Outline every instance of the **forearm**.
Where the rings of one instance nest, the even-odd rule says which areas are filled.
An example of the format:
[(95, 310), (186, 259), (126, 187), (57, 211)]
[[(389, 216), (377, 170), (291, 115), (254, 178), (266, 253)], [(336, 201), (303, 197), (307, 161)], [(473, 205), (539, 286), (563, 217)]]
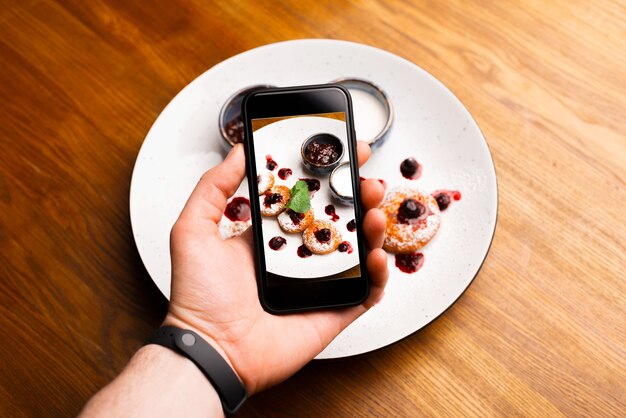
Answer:
[(148, 345), (140, 349), (134, 356), (121, 374), (92, 398), (81, 413), (81, 417), (140, 416), (158, 417), (163, 416), (203, 416), (220, 417), (224, 415), (218, 395), (208, 380), (191, 361), (167, 348), (155, 345)]

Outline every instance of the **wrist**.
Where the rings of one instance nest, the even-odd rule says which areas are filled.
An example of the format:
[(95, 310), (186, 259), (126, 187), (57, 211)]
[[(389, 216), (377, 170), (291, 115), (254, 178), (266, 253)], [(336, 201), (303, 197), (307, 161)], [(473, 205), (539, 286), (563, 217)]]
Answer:
[(174, 326), (186, 330), (190, 330), (195, 332), (217, 351), (235, 373), (240, 381), (245, 382), (239, 374), (232, 360), (225, 349), (219, 344), (217, 340), (207, 333), (201, 328), (193, 324), (178, 317), (170, 312), (169, 311), (161, 326)]
[(132, 416), (181, 416), (197, 415), (211, 411), (216, 414), (223, 412), (219, 395), (213, 386), (192, 361), (167, 348), (153, 344), (141, 347), (134, 355), (127, 366), (117, 378), (93, 397), (85, 407), (81, 415), (83, 417)]
[(137, 351), (131, 360), (131, 364), (135, 363), (158, 368), (160, 373), (169, 379), (173, 379), (178, 385), (182, 385), (187, 390), (191, 390), (198, 396), (214, 399), (219, 403), (219, 396), (211, 383), (191, 360), (184, 356), (179, 354), (168, 348), (155, 344), (150, 344), (142, 347)]
[(226, 353), (216, 341), (204, 332), (199, 333), (197, 329), (191, 329), (188, 324), (169, 314), (164, 323), (148, 340), (147, 344), (157, 344), (165, 347), (190, 359), (212, 384), (220, 399), (224, 410), (228, 413), (233, 414), (241, 407), (248, 397), (246, 388), (235, 371)]

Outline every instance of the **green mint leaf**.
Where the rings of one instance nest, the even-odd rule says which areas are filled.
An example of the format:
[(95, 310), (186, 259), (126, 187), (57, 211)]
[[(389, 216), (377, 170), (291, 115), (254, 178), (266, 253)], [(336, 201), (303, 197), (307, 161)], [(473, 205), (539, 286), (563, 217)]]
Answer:
[(286, 207), (298, 213), (303, 213), (307, 212), (310, 208), (310, 197), (307, 183), (299, 179), (291, 189), (290, 192), (291, 197)]

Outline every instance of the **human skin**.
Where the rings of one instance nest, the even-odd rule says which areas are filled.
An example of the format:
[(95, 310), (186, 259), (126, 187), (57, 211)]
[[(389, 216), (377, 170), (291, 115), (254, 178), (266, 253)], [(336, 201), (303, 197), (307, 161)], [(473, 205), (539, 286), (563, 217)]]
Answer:
[[(205, 173), (190, 196), (171, 233), (172, 285), (169, 309), (163, 324), (194, 330), (222, 355), (245, 385), (250, 395), (278, 383), (295, 373), (318, 354), (346, 327), (381, 299), (388, 276), (386, 253), (381, 248), (384, 239), (385, 215), (377, 208), (384, 195), (383, 187), (375, 178), (361, 182), (362, 205), (364, 210), (363, 230), (369, 250), (366, 263), (371, 279), (370, 295), (362, 304), (349, 308), (280, 315), (273, 315), (263, 310), (258, 298), (253, 251), (253, 239), (250, 229), (240, 236), (222, 240), (218, 225), (228, 200), (236, 191), (245, 175), (245, 161), (242, 146), (237, 144), (223, 162)], [(84, 416), (165, 415), (206, 415), (209, 410), (212, 416), (220, 416), (222, 412), (217, 395), (209, 382), (190, 361), (166, 348), (152, 345), (140, 348), (123, 372), (88, 403), (83, 412)], [(370, 153), (369, 145), (358, 143), (359, 166), (366, 162)]]

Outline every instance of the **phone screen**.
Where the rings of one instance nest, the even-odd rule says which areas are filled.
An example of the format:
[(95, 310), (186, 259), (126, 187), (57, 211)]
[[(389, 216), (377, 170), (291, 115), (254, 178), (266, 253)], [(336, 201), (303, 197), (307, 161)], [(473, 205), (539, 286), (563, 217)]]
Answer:
[(354, 193), (348, 138), (349, 127), (345, 112), (331, 112), (250, 119), (257, 177), (262, 243), (268, 287), (312, 282), (333, 281), (361, 277), (361, 271), (355, 208), (352, 197)]

